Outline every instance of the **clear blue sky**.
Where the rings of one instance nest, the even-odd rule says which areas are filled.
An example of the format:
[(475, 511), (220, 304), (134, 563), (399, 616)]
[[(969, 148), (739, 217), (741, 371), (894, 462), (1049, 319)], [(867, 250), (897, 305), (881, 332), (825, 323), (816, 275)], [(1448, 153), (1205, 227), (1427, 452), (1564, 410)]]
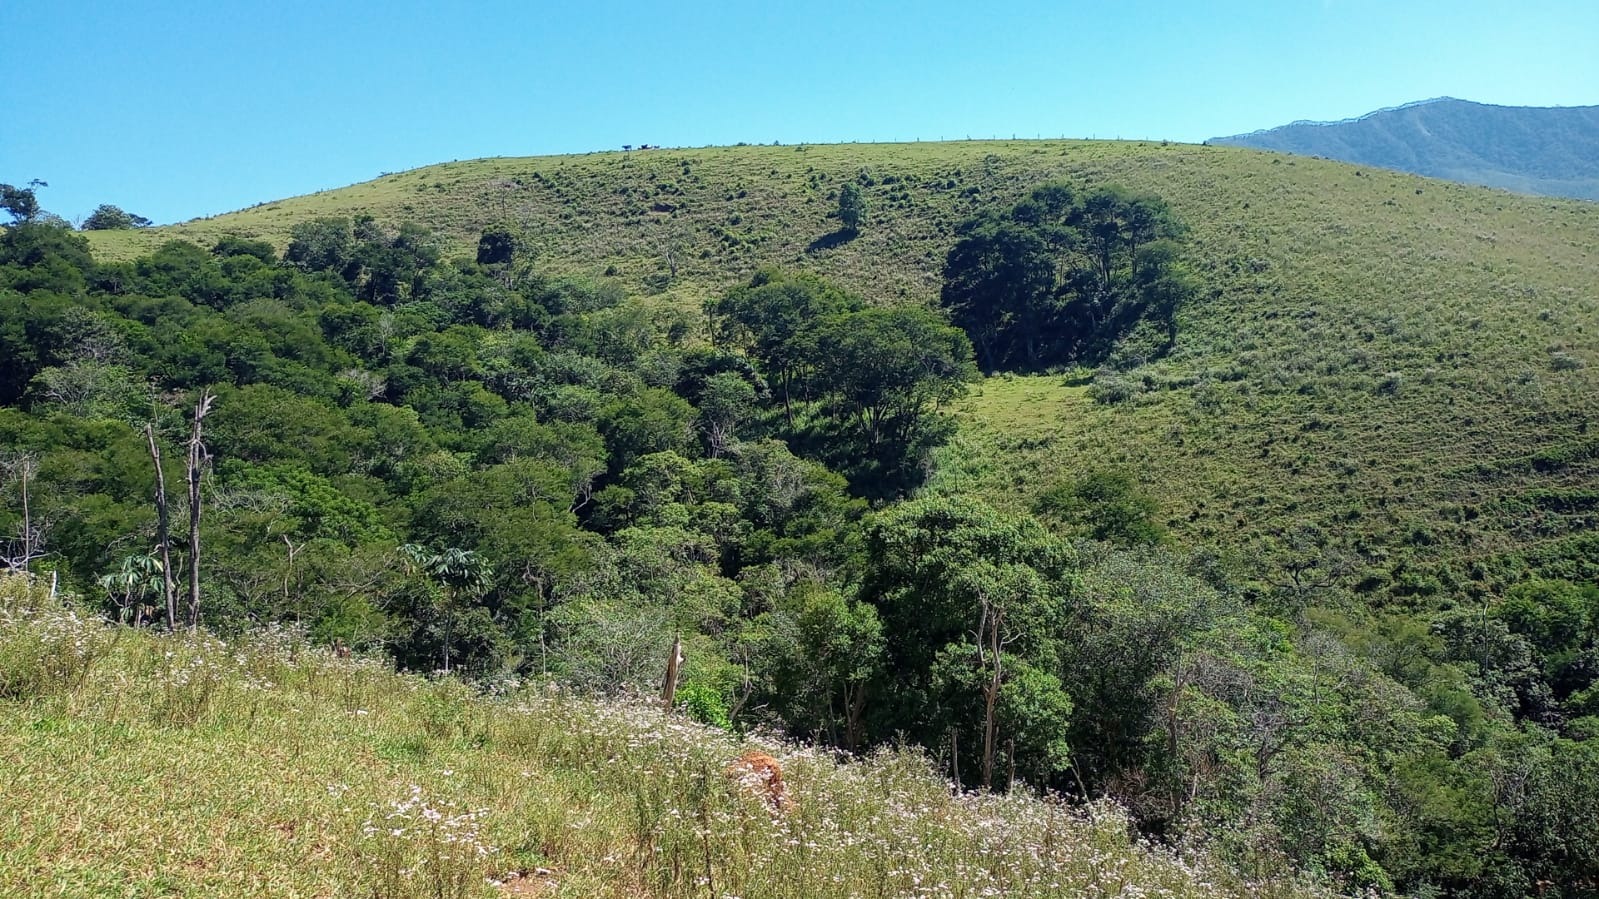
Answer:
[(672, 146), (1064, 135), (1195, 141), (1305, 119), (1333, 119), (1440, 95), (1511, 105), (1599, 105), (1599, 1), (1489, 2), (1482, 0), (1232, 0), (1210, 3), (1145, 0), (878, 3), (681, 0), (675, 3), (571, 2), (187, 2), (0, 0), (5, 59), (0, 66), (0, 182), (49, 181), (39, 196), (45, 208), (75, 220), (105, 201), (165, 223), (368, 179), (384, 173), (452, 159), (592, 151), (642, 143)]

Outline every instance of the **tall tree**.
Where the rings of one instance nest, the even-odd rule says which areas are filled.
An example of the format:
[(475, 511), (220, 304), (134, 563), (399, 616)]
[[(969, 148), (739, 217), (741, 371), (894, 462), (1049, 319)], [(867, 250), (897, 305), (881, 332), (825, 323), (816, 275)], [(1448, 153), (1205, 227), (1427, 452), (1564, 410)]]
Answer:
[(1153, 319), (1164, 325), (1173, 340), (1176, 311), (1194, 290), (1178, 264), (1175, 241), (1183, 232), (1162, 200), (1108, 185), (1079, 196), (1066, 185), (1045, 185), (1005, 212), (988, 211), (961, 224), (957, 230), (958, 239), (946, 258), (941, 302), (976, 343), (984, 369), (1036, 368), (1103, 355), (1140, 320)]
[(1075, 553), (1031, 518), (1006, 516), (976, 501), (938, 498), (912, 501), (879, 515), (867, 525), (869, 563), (862, 595), (880, 610), (886, 635), (885, 684), (876, 692), (895, 699), (875, 720), (879, 736), (904, 731), (929, 746), (948, 744), (952, 732), (963, 745), (983, 747), (978, 785), (992, 787), (1002, 738), (1011, 764), (1025, 772), (1047, 776), (1063, 769), (1067, 755), (1063, 738), (1072, 703), (1055, 673), (1078, 583)]
[(886, 440), (901, 445), (908, 443), (929, 411), (961, 395), (976, 372), (971, 360), (971, 343), (961, 331), (946, 324), (935, 312), (918, 307), (906, 306), (885, 309), (871, 309), (831, 316), (817, 325), (812, 360), (820, 386), (841, 413), (859, 427), (872, 451)]

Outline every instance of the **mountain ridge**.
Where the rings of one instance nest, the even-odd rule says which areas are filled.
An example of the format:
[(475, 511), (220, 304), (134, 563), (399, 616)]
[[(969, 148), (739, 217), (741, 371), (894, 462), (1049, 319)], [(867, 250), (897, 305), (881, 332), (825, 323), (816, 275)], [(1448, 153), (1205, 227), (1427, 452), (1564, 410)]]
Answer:
[(1525, 107), (1488, 104), (1448, 97), (1439, 97), (1376, 110), (1354, 118), (1328, 122), (1300, 120), (1282, 126), (1211, 139), (1210, 143), (1321, 157), (1361, 165), (1372, 165), (1431, 177), (1531, 194), (1599, 201), (1599, 106)]

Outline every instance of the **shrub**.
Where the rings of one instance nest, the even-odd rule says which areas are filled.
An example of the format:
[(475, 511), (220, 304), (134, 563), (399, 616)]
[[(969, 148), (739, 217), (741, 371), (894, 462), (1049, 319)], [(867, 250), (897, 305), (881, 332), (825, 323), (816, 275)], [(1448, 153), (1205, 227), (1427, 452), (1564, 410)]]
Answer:
[(1102, 368), (1095, 376), (1087, 391), (1087, 395), (1096, 403), (1104, 405), (1119, 404), (1130, 400), (1145, 392), (1145, 383), (1141, 377), (1117, 372)]
[(732, 730), (727, 704), (721, 694), (707, 685), (690, 682), (679, 689), (676, 699), (677, 706), (692, 720), (726, 730)]

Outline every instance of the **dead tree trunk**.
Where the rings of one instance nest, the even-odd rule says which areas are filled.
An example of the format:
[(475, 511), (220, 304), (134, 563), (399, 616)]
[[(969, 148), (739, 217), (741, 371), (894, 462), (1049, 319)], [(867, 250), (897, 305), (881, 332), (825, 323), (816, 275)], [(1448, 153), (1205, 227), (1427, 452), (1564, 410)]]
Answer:
[(12, 571), (30, 577), (31, 561), (45, 555), (44, 527), (34, 524), (31, 508), (31, 483), (38, 471), (38, 459), (30, 453), (20, 453), (0, 462), (8, 479), (13, 474), (19, 479), (22, 516), (20, 531), (15, 541), (8, 538), (0, 552), (0, 570)]
[(1003, 611), (984, 599), (977, 640), (979, 659), (989, 670), (989, 681), (982, 689), (984, 701), (982, 785), (985, 791), (992, 788), (993, 765), (998, 735), (997, 704), (1003, 681), (1003, 648), (1001, 633), (1004, 621)]
[(203, 422), (215, 397), (206, 388), (195, 406), (188, 449), (187, 477), (190, 511), (188, 582), (190, 629), (197, 629), (200, 621), (200, 565), (201, 481), (203, 465), (208, 458), (202, 439)]
[(22, 569), (25, 574), (33, 557), (34, 548), (33, 543), (34, 539), (29, 496), (29, 484), (31, 477), (31, 460), (25, 457), (20, 464), (20, 483), (23, 518), (22, 541)]
[(177, 622), (176, 600), (170, 548), (170, 516), (160, 450), (152, 424), (147, 423), (145, 431), (155, 473), (154, 501), (157, 514), (157, 547), (160, 556), (162, 579), (162, 594), (165, 604), (169, 630), (175, 630)]
[(664, 677), (661, 697), (664, 709), (668, 714), (672, 711), (675, 701), (675, 695), (677, 690), (681, 665), (684, 660), (680, 634), (674, 640)]

